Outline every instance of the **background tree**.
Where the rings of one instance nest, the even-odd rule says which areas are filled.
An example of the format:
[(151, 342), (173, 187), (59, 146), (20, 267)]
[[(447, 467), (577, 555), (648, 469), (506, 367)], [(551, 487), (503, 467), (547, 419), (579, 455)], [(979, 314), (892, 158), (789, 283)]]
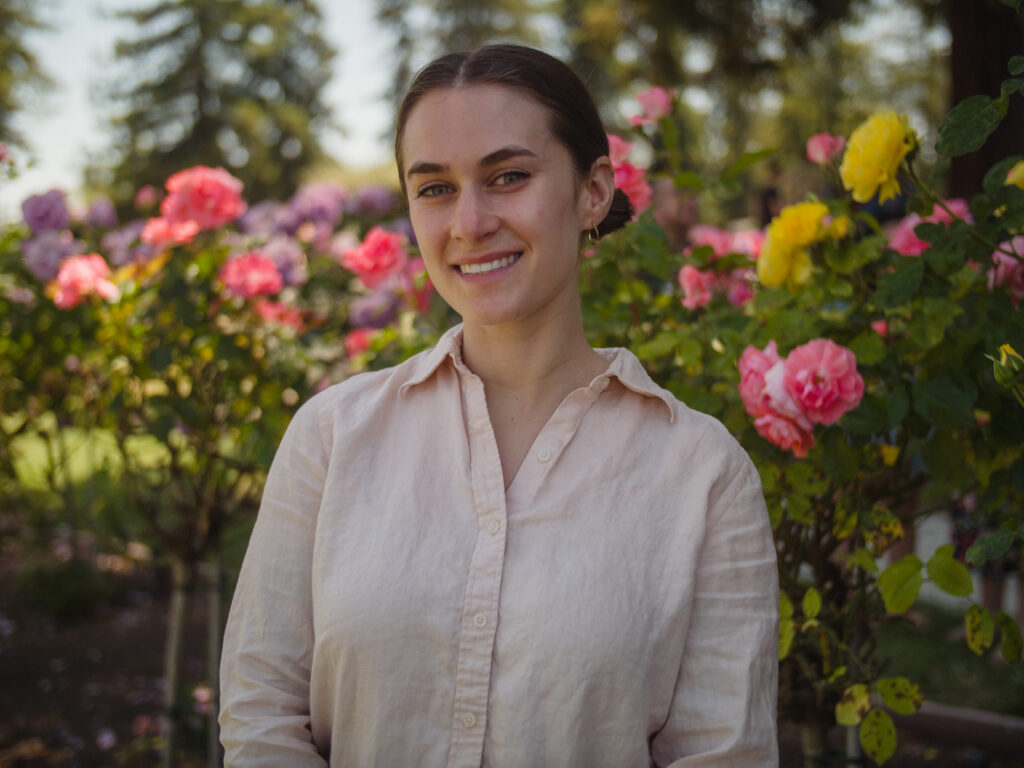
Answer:
[(41, 4), (32, 0), (0, 0), (0, 140), (15, 146), (24, 146), (24, 139), (13, 126), (13, 118), (25, 105), (24, 93), (31, 88), (52, 85), (52, 80), (40, 66), (35, 56), (24, 42), (28, 32), (49, 28), (40, 18)]
[(321, 15), (315, 0), (163, 0), (143, 9), (126, 11), (120, 15), (137, 25), (138, 36), (117, 43), (115, 54), (123, 68), (108, 93), (117, 111), (112, 123), (117, 156), (105, 178), (94, 179), (110, 189), (117, 203), (125, 204), (133, 190), (144, 184), (158, 185), (180, 168), (201, 164), (227, 167), (244, 182), (248, 199), (285, 198), (295, 190), (303, 170), (323, 156), (318, 136), (330, 123), (330, 113), (321, 96), (334, 52), (320, 35)]

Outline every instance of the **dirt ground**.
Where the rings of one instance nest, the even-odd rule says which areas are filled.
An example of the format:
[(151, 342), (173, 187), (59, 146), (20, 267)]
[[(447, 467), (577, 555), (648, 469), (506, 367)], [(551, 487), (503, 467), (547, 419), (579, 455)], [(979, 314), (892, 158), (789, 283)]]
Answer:
[[(0, 571), (0, 768), (152, 766), (157, 764), (164, 641), (167, 607), (166, 588), (158, 574), (136, 576), (115, 605), (104, 605), (87, 618), (61, 624), (20, 604), (14, 595), (12, 573), (9, 562)], [(1008, 768), (1024, 764), (1018, 760), (989, 756), (968, 747), (929, 746), (901, 733), (899, 753), (887, 764), (896, 768)], [(187, 690), (204, 683), (205, 618), (201, 602), (195, 599), (189, 613), (186, 635), (184, 673)], [(182, 766), (200, 766), (204, 741), (201, 702), (190, 701), (189, 723), (181, 741), (191, 757)], [(781, 766), (801, 766), (798, 732), (786, 724), (780, 732)], [(842, 744), (843, 733), (838, 730), (833, 734), (836, 748)]]

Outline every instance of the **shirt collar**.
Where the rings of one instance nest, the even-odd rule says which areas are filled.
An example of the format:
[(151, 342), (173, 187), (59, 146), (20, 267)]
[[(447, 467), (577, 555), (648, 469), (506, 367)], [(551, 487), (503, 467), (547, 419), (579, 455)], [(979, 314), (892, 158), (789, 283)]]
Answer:
[[(590, 384), (592, 388), (601, 377), (615, 378), (626, 388), (642, 396), (658, 398), (666, 405), (670, 424), (675, 422), (675, 398), (652, 380), (636, 356), (626, 348), (597, 348), (597, 352), (609, 362), (608, 369)], [(463, 326), (458, 324), (446, 332), (439, 340), (435, 347), (416, 360), (410, 377), (399, 389), (400, 395), (404, 395), (406, 391), (430, 378), (446, 359), (450, 359), (455, 368), (461, 373), (468, 373), (461, 354)]]

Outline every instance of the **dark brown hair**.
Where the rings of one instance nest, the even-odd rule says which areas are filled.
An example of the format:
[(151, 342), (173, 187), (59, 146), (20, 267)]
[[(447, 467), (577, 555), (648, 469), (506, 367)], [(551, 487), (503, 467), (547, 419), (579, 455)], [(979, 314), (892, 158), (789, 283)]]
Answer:
[[(610, 153), (608, 139), (597, 110), (584, 85), (571, 69), (558, 59), (535, 49), (516, 45), (502, 44), (484, 46), (468, 52), (448, 54), (430, 63), (417, 74), (398, 110), (395, 151), (403, 195), (406, 191), (401, 144), (407, 119), (418, 102), (433, 90), (484, 84), (495, 84), (517, 89), (532, 97), (544, 107), (549, 116), (553, 134), (569, 150), (577, 176), (582, 179), (589, 173), (595, 160)], [(598, 235), (605, 235), (622, 227), (632, 219), (634, 209), (621, 189), (616, 189), (609, 213), (598, 226)]]

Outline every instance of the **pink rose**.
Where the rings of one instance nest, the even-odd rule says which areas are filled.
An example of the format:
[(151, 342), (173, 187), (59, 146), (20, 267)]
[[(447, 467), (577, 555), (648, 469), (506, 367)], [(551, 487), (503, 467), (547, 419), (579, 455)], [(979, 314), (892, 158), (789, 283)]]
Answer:
[(764, 394), (767, 399), (770, 411), (784, 417), (793, 422), (806, 432), (812, 432), (813, 428), (812, 421), (785, 386), (785, 377), (789, 358), (776, 362), (764, 375)]
[(690, 228), (687, 236), (692, 247), (711, 246), (714, 258), (719, 258), (733, 251), (733, 235), (727, 231), (709, 225), (698, 225)]
[(143, 185), (136, 193), (134, 197), (134, 204), (135, 208), (141, 211), (147, 211), (155, 207), (160, 197), (160, 192), (152, 185)]
[(345, 252), (342, 257), (342, 265), (347, 269), (357, 274), (365, 285), (373, 290), (391, 277), (402, 273), (408, 262), (408, 256), (405, 247), (405, 236), (401, 233), (389, 232), (376, 225), (368, 232), (360, 245)]
[(624, 140), (618, 136), (613, 134), (608, 134), (609, 148), (609, 157), (613, 165), (616, 166), (626, 161), (633, 147), (633, 143)]
[(765, 232), (761, 230), (743, 230), (732, 235), (732, 240), (731, 251), (745, 254), (756, 260), (758, 259), (765, 240)]
[(160, 247), (172, 246), (186, 244), (194, 238), (200, 230), (198, 223), (191, 220), (176, 221), (161, 217), (147, 220), (140, 235), (141, 242)]
[[(420, 257), (410, 261), (404, 273), (403, 277), (407, 284), (407, 292), (414, 309), (424, 313), (430, 308), (432, 297), (435, 289), (427, 273), (424, 261)], [(422, 288), (416, 288), (417, 282), (421, 282)]]
[(798, 347), (789, 354), (785, 362), (783, 382), (785, 388), (800, 409), (811, 422), (828, 425), (838, 420), (843, 414), (859, 405), (864, 391), (863, 379), (857, 371), (855, 357), (852, 351), (827, 339), (819, 338)]
[(371, 344), (375, 329), (371, 328), (361, 328), (350, 331), (344, 338), (344, 346), (348, 357), (351, 358), (368, 350)]
[(929, 243), (918, 238), (915, 232), (915, 227), (923, 221), (918, 214), (909, 214), (898, 223), (890, 235), (888, 246), (903, 256), (918, 256), (929, 248)]
[(641, 108), (641, 114), (630, 118), (630, 123), (635, 126), (656, 122), (670, 113), (672, 105), (672, 93), (658, 86), (654, 86), (637, 94), (636, 99)]
[(758, 433), (767, 440), (782, 449), (792, 451), (797, 458), (806, 458), (808, 450), (814, 447), (814, 438), (811, 432), (803, 429), (796, 423), (776, 413), (769, 411), (755, 419), (754, 425)]
[(885, 338), (888, 332), (888, 325), (886, 320), (877, 320), (870, 323), (870, 326), (880, 337)]
[[(1001, 250), (997, 250), (992, 253), (993, 266), (987, 272), (989, 289), (993, 290), (998, 286), (1006, 286), (1009, 291), (1010, 297), (1015, 307), (1019, 306), (1024, 297), (1024, 263)], [(1006, 250), (1011, 250), (1018, 254), (1024, 254), (1024, 236), (1018, 236), (1009, 241), (1002, 243), (1000, 247)]]
[(684, 265), (679, 273), (678, 279), (685, 295), (681, 302), (687, 309), (693, 310), (706, 305), (711, 301), (714, 276), (713, 272), (707, 271), (701, 271), (690, 265)]
[(645, 171), (630, 163), (625, 162), (613, 167), (616, 187), (622, 190), (627, 196), (638, 214), (644, 210), (651, 204), (652, 190), (645, 178)]
[(754, 295), (753, 286), (756, 280), (756, 274), (753, 269), (740, 268), (732, 270), (724, 279), (724, 292), (728, 301), (732, 306), (741, 307), (753, 299)]
[(846, 141), (843, 136), (833, 136), (826, 132), (824, 132), (811, 136), (806, 142), (806, 154), (809, 161), (819, 165), (828, 165), (844, 151)]
[(739, 393), (748, 413), (755, 418), (769, 411), (770, 407), (767, 397), (764, 392), (765, 386), (764, 374), (780, 360), (775, 341), (770, 341), (763, 351), (749, 345), (742, 354), (738, 362), (738, 366), (741, 379), (739, 386)]
[(255, 311), (263, 319), (279, 325), (291, 327), (301, 332), (304, 328), (302, 314), (298, 308), (289, 306), (280, 302), (265, 299), (256, 304)]
[(99, 254), (94, 254), (72, 256), (62, 263), (56, 279), (57, 289), (53, 299), (56, 306), (65, 309), (78, 305), (87, 295), (95, 294), (109, 301), (116, 300), (119, 296), (119, 290), (113, 283), (106, 279), (110, 272), (109, 266)]
[(273, 295), (283, 288), (283, 279), (273, 260), (258, 251), (251, 251), (229, 259), (220, 269), (218, 276), (228, 292), (244, 299), (249, 299), (259, 295)]
[(214, 229), (237, 219), (245, 212), (247, 207), (240, 194), (244, 184), (222, 168), (212, 168), (200, 165), (179, 172), (169, 177), (165, 184), (169, 194), (163, 201), (160, 208), (162, 217), (174, 222), (194, 221), (201, 231)]
[(961, 198), (943, 200), (945, 208), (936, 203), (931, 214), (923, 220), (934, 223), (943, 223), (947, 224), (953, 221), (953, 216), (949, 215), (951, 213), (958, 218), (970, 223), (974, 221), (972, 214), (971, 215), (967, 201)]

